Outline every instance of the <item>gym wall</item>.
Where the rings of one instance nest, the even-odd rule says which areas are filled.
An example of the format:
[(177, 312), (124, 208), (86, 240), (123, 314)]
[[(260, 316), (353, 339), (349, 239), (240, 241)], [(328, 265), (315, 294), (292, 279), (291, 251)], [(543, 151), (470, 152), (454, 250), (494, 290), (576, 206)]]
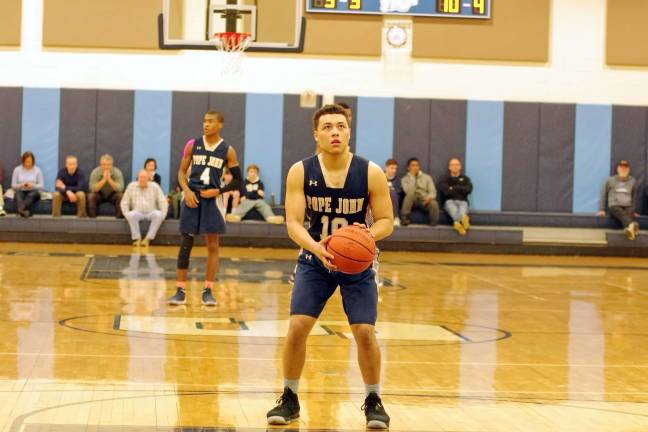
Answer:
[(157, 15), (162, 12), (162, 0), (108, 0), (98, 1), (76, 0), (45, 0), (44, 4), (43, 17), (43, 47), (71, 48), (132, 49), (157, 49), (158, 45)]
[[(493, 18), (489, 20), (414, 18), (413, 56), (422, 59), (448, 59), (544, 62), (548, 61), (550, 0), (540, 0), (532, 2), (521, 2), (514, 0), (497, 0), (494, 5)], [(135, 2), (124, 0), (108, 0), (100, 2), (90, 2), (83, 0), (46, 0), (44, 12), (43, 46), (51, 48), (151, 49), (157, 50), (157, 16), (162, 10), (162, 0), (142, 0)], [(380, 57), (382, 50), (382, 31), (383, 21), (381, 16), (356, 16), (304, 13), (307, 20), (304, 54), (369, 57)], [(282, 41), (291, 39), (291, 24), (294, 20), (293, 0), (258, 0), (258, 30), (260, 39)], [(176, 1), (173, 5), (181, 9), (182, 2)], [(279, 1), (283, 2), (281, 7), (276, 7)], [(172, 33), (181, 29), (171, 28)], [(179, 26), (182, 20), (175, 20)]]
[(15, 47), (20, 45), (21, 37), (22, 0), (2, 0), (0, 3), (0, 47)]
[(617, 66), (648, 66), (648, 51), (646, 47), (648, 43), (648, 2), (641, 0), (607, 0), (606, 48), (606, 58), (607, 64)]
[[(399, 162), (403, 173), (406, 159), (414, 156), (420, 158), (423, 169), (437, 179), (444, 173), (447, 159), (459, 156), (476, 185), (471, 204), (480, 210), (578, 213), (596, 211), (601, 183), (612, 173), (617, 159), (629, 159), (635, 177), (644, 185), (648, 163), (646, 152), (648, 108), (605, 105), (530, 103), (490, 101), (390, 98), (346, 96), (338, 98), (354, 107), (352, 150), (380, 165), (393, 155)], [(224, 137), (237, 151), (241, 165), (258, 164), (269, 194), (274, 194), (278, 203), (282, 199), (285, 175), (294, 162), (313, 154), (314, 146), (310, 120), (314, 109), (299, 107), (299, 95), (283, 94), (192, 92), (32, 88), (0, 88), (0, 146), (3, 150), (3, 166), (7, 174), (18, 164), (23, 151), (32, 150), (51, 190), (57, 170), (69, 153), (77, 155), (81, 166), (88, 171), (95, 167), (99, 156), (105, 153), (112, 154), (127, 178), (133, 178), (147, 157), (156, 157), (165, 190), (173, 186), (182, 149), (187, 140), (201, 133), (201, 116), (209, 109), (221, 110), (225, 117)]]
[(551, 0), (522, 1), (518, 0), (493, 0), (492, 18), (488, 20), (430, 18), (415, 17), (413, 21), (413, 56), (417, 58), (465, 60), (488, 60), (538, 62), (547, 62), (549, 54)]

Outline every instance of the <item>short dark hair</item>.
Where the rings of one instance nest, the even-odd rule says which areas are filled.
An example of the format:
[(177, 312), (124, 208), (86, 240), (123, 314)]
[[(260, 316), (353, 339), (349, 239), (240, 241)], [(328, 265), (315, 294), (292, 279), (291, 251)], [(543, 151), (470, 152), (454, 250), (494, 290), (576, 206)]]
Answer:
[(205, 115), (211, 115), (216, 116), (219, 121), (219, 122), (224, 123), (224, 118), (223, 114), (219, 111), (214, 110), (210, 110), (206, 112)]
[(258, 172), (256, 173), (260, 173), (260, 171), (259, 167), (255, 164), (252, 164), (248, 165), (246, 172), (249, 172), (250, 169), (254, 169)]
[(349, 125), (352, 121), (353, 117), (353, 113), (351, 108), (349, 104), (342, 102), (336, 103), (341, 106), (347, 110)]
[(332, 114), (338, 114), (343, 115), (348, 123), (350, 123), (350, 111), (339, 104), (329, 104), (324, 106), (317, 110), (313, 116), (313, 130), (317, 130), (319, 123), (320, 118), (325, 115)]
[(452, 157), (448, 159), (448, 164), (451, 164), (449, 163), (455, 160), (459, 162), (460, 163), (462, 163), (461, 159), (458, 157)]
[(414, 157), (407, 159), (407, 166), (409, 167), (410, 164), (415, 161), (420, 164), (420, 162), (418, 158)]
[(155, 158), (147, 158), (144, 164), (144, 168), (146, 168), (146, 165), (151, 162), (153, 162), (155, 165), (156, 170), (157, 168), (157, 162)]
[(385, 166), (398, 165), (398, 163), (394, 158), (390, 158), (385, 162)]
[(32, 160), (32, 164), (35, 165), (35, 158), (34, 154), (30, 151), (26, 151), (22, 154), (21, 158), (21, 162), (24, 166), (24, 164), (27, 158), (31, 158)]

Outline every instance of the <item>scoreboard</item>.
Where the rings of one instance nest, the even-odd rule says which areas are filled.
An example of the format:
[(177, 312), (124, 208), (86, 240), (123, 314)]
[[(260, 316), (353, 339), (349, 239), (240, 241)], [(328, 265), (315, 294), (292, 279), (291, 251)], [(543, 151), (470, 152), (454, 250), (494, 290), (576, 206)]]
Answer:
[(488, 19), (491, 15), (491, 8), (492, 0), (307, 0), (307, 12), (322, 13), (363, 14), (396, 15), (439, 17), (476, 18)]

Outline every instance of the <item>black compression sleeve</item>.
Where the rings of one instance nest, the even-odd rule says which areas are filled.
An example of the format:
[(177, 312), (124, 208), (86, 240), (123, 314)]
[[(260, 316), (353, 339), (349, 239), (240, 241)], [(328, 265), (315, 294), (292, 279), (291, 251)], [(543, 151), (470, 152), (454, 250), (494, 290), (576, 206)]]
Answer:
[(220, 189), (220, 193), (223, 193), (238, 190), (241, 188), (242, 176), (241, 170), (239, 166), (229, 168), (233, 178), (231, 182)]

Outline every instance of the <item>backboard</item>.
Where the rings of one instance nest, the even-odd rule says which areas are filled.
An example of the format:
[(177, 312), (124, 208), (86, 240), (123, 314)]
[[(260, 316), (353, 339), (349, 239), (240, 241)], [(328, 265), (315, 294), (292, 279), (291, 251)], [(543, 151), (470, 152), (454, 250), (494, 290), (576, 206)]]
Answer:
[(303, 48), (305, 24), (302, 0), (163, 0), (163, 12), (158, 18), (159, 34), (159, 44), (161, 49), (215, 49), (214, 43), (210, 39), (210, 35), (221, 32), (236, 32), (251, 33), (252, 41), (246, 51), (257, 52), (301, 52)]

